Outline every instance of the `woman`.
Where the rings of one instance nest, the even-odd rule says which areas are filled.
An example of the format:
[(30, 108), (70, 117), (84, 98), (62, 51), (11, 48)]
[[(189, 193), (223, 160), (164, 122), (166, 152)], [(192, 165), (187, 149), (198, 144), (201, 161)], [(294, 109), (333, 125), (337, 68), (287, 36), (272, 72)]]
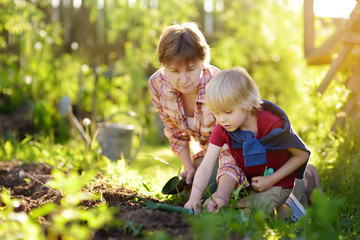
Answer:
[[(152, 102), (157, 109), (160, 117), (164, 124), (164, 131), (166, 136), (170, 142), (170, 147), (175, 154), (179, 157), (183, 166), (183, 172), (179, 173), (179, 177), (186, 177), (186, 183), (191, 185), (196, 169), (200, 164), (208, 146), (210, 134), (215, 125), (215, 118), (205, 105), (204, 100), (206, 85), (219, 69), (209, 64), (210, 60), (210, 49), (203, 35), (195, 23), (183, 23), (182, 25), (175, 24), (164, 29), (158, 44), (158, 56), (161, 66), (150, 78), (148, 84)], [(219, 164), (215, 166), (209, 186), (212, 193), (216, 190), (216, 172), (218, 182), (223, 175), (229, 175), (234, 178), (238, 186), (242, 185), (247, 188), (248, 184), (245, 176), (240, 168), (236, 165), (226, 145), (224, 146), (219, 157)], [(192, 137), (201, 146), (201, 151), (191, 155), (190, 142)]]

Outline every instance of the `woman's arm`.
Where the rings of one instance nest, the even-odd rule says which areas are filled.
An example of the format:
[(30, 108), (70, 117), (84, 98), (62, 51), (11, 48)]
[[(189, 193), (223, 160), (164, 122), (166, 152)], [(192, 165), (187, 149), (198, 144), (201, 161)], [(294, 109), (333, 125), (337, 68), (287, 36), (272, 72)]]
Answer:
[(196, 169), (191, 159), (190, 149), (189, 145), (186, 147), (180, 152), (179, 157), (183, 166), (184, 166), (184, 171), (178, 175), (180, 176), (178, 177), (186, 177), (186, 183), (187, 185), (191, 184), (192, 181), (194, 177), (196, 170)]
[(192, 164), (189, 146), (190, 137), (188, 133), (180, 130), (174, 119), (178, 114), (175, 109), (173, 110), (174, 116), (170, 116), (163, 110), (167, 107), (161, 99), (161, 95), (167, 93), (162, 93), (161, 90), (164, 83), (163, 77), (159, 71), (150, 78), (148, 84), (148, 88), (150, 93), (150, 97), (153, 104), (157, 110), (160, 118), (164, 125), (164, 132), (166, 136), (170, 142), (170, 147), (173, 152), (179, 157), (185, 169), (190, 169)]
[(201, 198), (204, 191), (209, 181), (215, 164), (218, 158), (221, 148), (210, 143), (204, 158), (196, 172), (193, 183), (190, 197), (189, 201), (185, 204), (185, 208), (192, 209), (197, 213), (201, 212)]
[(285, 164), (272, 174), (268, 176), (260, 176), (254, 177), (253, 176), (251, 185), (254, 190), (261, 192), (266, 190), (270, 188), (275, 184), (290, 174), (294, 172), (302, 165), (307, 161), (309, 157), (309, 153), (305, 151), (295, 148), (289, 148), (287, 149), (292, 155)]

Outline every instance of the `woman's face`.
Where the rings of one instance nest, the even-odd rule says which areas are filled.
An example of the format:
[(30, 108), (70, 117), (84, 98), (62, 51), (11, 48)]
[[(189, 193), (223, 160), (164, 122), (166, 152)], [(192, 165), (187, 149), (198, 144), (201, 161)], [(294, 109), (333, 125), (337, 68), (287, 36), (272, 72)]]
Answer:
[(174, 65), (172, 65), (165, 67), (165, 70), (169, 80), (173, 87), (182, 93), (185, 94), (193, 93), (198, 91), (198, 87), (203, 73), (202, 70), (202, 61), (198, 61), (195, 63), (190, 63), (187, 67), (187, 65), (180, 66)]

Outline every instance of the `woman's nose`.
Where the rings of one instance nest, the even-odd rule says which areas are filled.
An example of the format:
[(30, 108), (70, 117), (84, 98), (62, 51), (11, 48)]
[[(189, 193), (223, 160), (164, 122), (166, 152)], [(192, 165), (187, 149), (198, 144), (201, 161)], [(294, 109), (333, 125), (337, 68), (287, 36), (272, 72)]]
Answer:
[(186, 72), (182, 72), (184, 73), (180, 73), (179, 78), (179, 82), (181, 82), (182, 83), (187, 81), (188, 80), (188, 76)]

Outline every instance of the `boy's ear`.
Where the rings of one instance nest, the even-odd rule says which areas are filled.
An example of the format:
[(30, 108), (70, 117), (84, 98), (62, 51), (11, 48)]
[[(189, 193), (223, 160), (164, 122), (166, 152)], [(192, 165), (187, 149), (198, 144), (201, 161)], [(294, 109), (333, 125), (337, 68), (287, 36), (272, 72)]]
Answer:
[(251, 112), (255, 110), (255, 108), (251, 107), (247, 107), (249, 108), (245, 108), (246, 111)]

